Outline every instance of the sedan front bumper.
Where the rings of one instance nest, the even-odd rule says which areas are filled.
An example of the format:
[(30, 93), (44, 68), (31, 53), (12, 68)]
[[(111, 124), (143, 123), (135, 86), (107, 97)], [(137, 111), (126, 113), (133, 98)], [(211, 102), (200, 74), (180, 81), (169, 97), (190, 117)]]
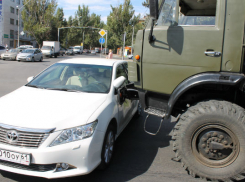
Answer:
[(2, 59), (7, 60), (16, 60), (16, 57), (14, 56), (3, 56)]
[(16, 60), (19, 61), (31, 61), (33, 59), (30, 57), (19, 57), (18, 59), (18, 56)]
[[(103, 142), (104, 134), (106, 133), (99, 131), (95, 131), (94, 135), (89, 138), (65, 144), (49, 147), (50, 143), (61, 133), (57, 132), (51, 134), (47, 139), (40, 147), (36, 149), (24, 148), (2, 144), (0, 144), (0, 149), (22, 153), (31, 154), (31, 165), (27, 166), (20, 164), (16, 164), (11, 162), (7, 162), (0, 160), (0, 169), (6, 171), (26, 175), (47, 178), (51, 179), (54, 178), (58, 178), (74, 176), (87, 174), (91, 172), (100, 164), (101, 158), (101, 151)], [(56, 166), (61, 163), (66, 163), (71, 167), (66, 170), (58, 170)]]

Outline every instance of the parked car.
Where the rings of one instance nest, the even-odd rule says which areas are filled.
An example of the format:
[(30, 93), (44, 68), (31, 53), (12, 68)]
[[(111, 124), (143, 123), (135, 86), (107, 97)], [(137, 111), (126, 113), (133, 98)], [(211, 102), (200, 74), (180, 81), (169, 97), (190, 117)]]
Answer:
[(19, 48), (25, 48), (25, 49), (29, 48), (33, 48), (33, 46), (31, 45), (20, 45)]
[(16, 60), (16, 58), (20, 51), (20, 49), (11, 49), (7, 52), (2, 54), (1, 57), (3, 60)]
[(84, 49), (83, 52), (84, 53), (88, 53), (88, 49)]
[(127, 78), (126, 61), (118, 60), (94, 59), (77, 59), (65, 60), (54, 64), (35, 77), (29, 77), (26, 85), (21, 87), (13, 92), (0, 98), (0, 125), (1, 133), (6, 137), (0, 137), (1, 149), (1, 158), (0, 169), (14, 173), (47, 178), (57, 178), (88, 174), (96, 168), (104, 169), (110, 164), (113, 154), (115, 141), (120, 134), (134, 116), (140, 114), (141, 108), (138, 101), (132, 101), (120, 96), (120, 90), (125, 84), (129, 82)]
[(21, 47), (16, 48), (20, 50), (20, 52), (21, 52), (26, 49), (28, 48), (24, 47), (23, 47), (19, 46)]
[(92, 54), (96, 55), (96, 51), (95, 50), (91, 50), (91, 54)]
[(67, 50), (66, 50), (65, 54), (68, 55), (74, 55), (74, 53), (73, 49), (69, 49)]
[(1, 54), (5, 53), (6, 52), (6, 48), (4, 46), (0, 46), (0, 57), (2, 60)]
[(43, 59), (43, 55), (40, 49), (34, 48), (29, 48), (27, 49), (26, 49), (21, 52), (17, 55), (17, 60), (18, 62), (23, 61), (30, 61), (34, 62), (35, 61), (42, 61)]
[(109, 54), (109, 49), (107, 48), (103, 48), (102, 53), (103, 54)]
[(75, 46), (73, 49), (74, 53), (77, 54), (82, 54), (83, 52), (83, 46)]
[(61, 56), (65, 55), (66, 51), (66, 49), (65, 48), (61, 48), (60, 50), (60, 54)]
[(128, 59), (133, 59), (133, 55), (128, 55)]

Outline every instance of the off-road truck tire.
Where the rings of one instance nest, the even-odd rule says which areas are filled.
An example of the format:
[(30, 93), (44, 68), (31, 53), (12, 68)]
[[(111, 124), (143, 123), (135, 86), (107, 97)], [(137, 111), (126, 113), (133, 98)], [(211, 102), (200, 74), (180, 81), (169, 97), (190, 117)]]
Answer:
[(198, 177), (214, 181), (238, 181), (245, 178), (245, 167), (244, 163), (245, 159), (245, 110), (239, 106), (226, 101), (221, 101), (211, 100), (209, 101), (201, 102), (187, 109), (187, 110), (180, 118), (177, 124), (175, 125), (172, 138), (173, 140), (173, 149), (175, 152), (175, 159), (181, 162), (182, 166), (188, 171), (188, 173), (194, 177)]

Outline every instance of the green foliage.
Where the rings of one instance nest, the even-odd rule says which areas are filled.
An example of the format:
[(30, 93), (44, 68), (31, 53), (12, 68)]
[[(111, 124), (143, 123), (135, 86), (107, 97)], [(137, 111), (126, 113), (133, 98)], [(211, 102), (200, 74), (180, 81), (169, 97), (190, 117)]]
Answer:
[[(56, 0), (30, 0), (27, 4), (28, 0), (24, 0), (23, 3), (27, 3), (24, 7), (24, 10), (21, 12), (24, 25), (24, 31), (31, 35), (37, 42), (41, 46), (43, 41), (49, 40), (56, 41), (58, 36), (58, 28), (67, 27), (73, 27), (75, 28), (64, 29), (60, 29), (59, 33), (59, 39), (62, 47), (67, 47), (76, 45), (80, 45), (83, 41), (85, 48), (89, 49), (95, 47), (100, 47), (99, 38), (101, 37), (98, 32), (102, 29), (108, 30), (108, 47), (114, 49), (114, 52), (117, 48), (122, 47), (122, 39), (121, 35), (125, 32), (127, 33), (126, 45), (130, 47), (132, 43), (133, 25), (135, 30), (134, 33), (134, 37), (139, 29), (143, 28), (141, 23), (137, 23), (139, 22), (140, 15), (136, 16), (134, 14), (135, 12), (130, 0), (124, 0), (124, 3), (119, 5), (118, 7), (111, 7), (112, 10), (109, 15), (107, 21), (107, 25), (101, 20), (101, 16), (94, 13), (90, 15), (89, 7), (84, 5), (81, 6), (79, 5), (74, 17), (70, 16), (68, 20), (64, 19), (64, 13), (62, 8), (57, 8)], [(81, 27), (80, 29), (74, 27)], [(84, 34), (84, 40), (82, 39)]]
[(54, 16), (57, 5), (56, 0), (31, 0), (27, 3), (28, 0), (24, 0), (22, 4), (25, 4), (24, 9), (21, 13), (24, 25), (24, 31), (25, 31), (31, 35), (37, 42), (40, 47), (42, 43), (45, 40), (49, 40), (50, 36), (51, 38), (52, 29), (54, 25), (55, 19), (54, 21)]
[(126, 46), (130, 46), (132, 43), (133, 25), (135, 29), (134, 33), (134, 37), (138, 30), (143, 28), (142, 24), (138, 23), (140, 18), (140, 15), (136, 16), (134, 14), (135, 12), (132, 5), (130, 0), (124, 0), (124, 3), (119, 5), (120, 6), (116, 7), (111, 6), (112, 10), (107, 18), (107, 24), (106, 28), (109, 32), (108, 47), (114, 50), (114, 52), (115, 52), (117, 48), (122, 47), (123, 43), (122, 39), (122, 35), (125, 31), (126, 33)]
[[(102, 21), (100, 16), (95, 14), (96, 13), (90, 14), (89, 7), (84, 5), (81, 6), (79, 5), (74, 17), (74, 19), (71, 15), (68, 20), (67, 25), (69, 27), (86, 27), (81, 29), (77, 28), (63, 29), (60, 31), (62, 35), (66, 34), (62, 41), (62, 45), (65, 47), (73, 46), (75, 45), (79, 45), (83, 42), (84, 44), (84, 48), (90, 49), (91, 48), (100, 46), (99, 41), (100, 36), (98, 32), (100, 31), (96, 29), (93, 28), (97, 28), (102, 29), (104, 26), (104, 22)], [(83, 38), (83, 34), (84, 36), (84, 41)]]

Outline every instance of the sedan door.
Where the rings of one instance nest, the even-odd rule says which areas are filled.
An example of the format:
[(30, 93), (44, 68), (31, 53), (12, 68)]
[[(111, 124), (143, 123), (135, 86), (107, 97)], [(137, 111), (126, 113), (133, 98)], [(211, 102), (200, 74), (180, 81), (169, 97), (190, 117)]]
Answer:
[[(120, 100), (118, 100), (118, 109), (119, 127), (119, 133), (124, 129), (130, 120), (132, 115), (132, 101), (128, 99), (126, 99), (122, 102), (124, 103), (120, 103)], [(127, 72), (126, 71), (123, 65), (123, 64), (119, 65), (118, 65), (116, 69), (116, 78), (121, 77), (119, 76), (123, 76), (127, 79), (121, 87), (125, 87), (124, 86), (129, 83), (128, 78)], [(117, 97), (120, 98), (120, 96)]]
[(34, 53), (34, 60), (37, 61), (39, 60), (38, 57), (39, 59), (38, 50), (35, 50)]

